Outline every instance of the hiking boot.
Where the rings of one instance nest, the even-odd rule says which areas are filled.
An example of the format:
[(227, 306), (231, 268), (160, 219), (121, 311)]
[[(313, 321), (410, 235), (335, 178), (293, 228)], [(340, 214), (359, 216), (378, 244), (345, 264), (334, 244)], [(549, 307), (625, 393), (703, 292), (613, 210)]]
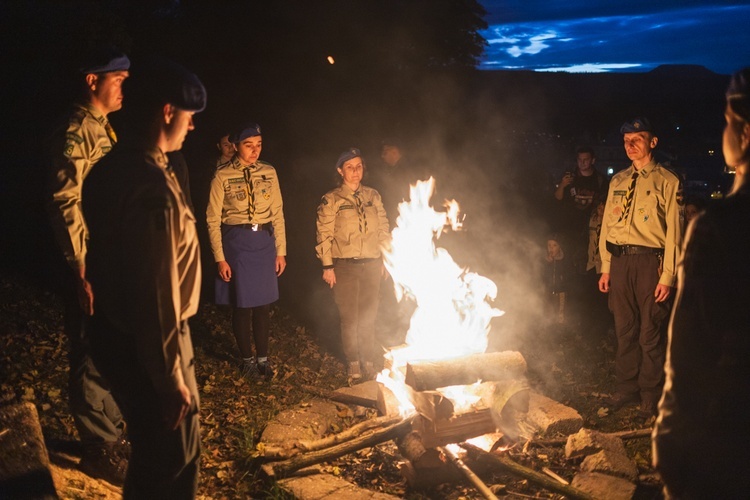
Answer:
[(254, 361), (243, 361), (243, 362), (240, 368), (241, 377), (245, 379), (250, 382), (254, 382), (261, 378), (262, 376), (257, 363)]
[(275, 372), (269, 360), (262, 362), (257, 362), (257, 370), (260, 372), (258, 373), (267, 379), (267, 380), (271, 380), (274, 376)]
[(118, 453), (113, 442), (99, 445), (85, 445), (81, 460), (78, 467), (81, 472), (93, 478), (104, 480), (116, 486), (123, 486), (128, 465), (128, 460)]
[(625, 406), (631, 404), (639, 402), (639, 396), (637, 393), (625, 394), (627, 393), (616, 392), (615, 394), (608, 398), (604, 400), (605, 405), (614, 411), (618, 411)]
[(356, 380), (361, 378), (362, 376), (360, 368), (360, 364), (358, 361), (348, 362), (348, 376), (352, 379)]

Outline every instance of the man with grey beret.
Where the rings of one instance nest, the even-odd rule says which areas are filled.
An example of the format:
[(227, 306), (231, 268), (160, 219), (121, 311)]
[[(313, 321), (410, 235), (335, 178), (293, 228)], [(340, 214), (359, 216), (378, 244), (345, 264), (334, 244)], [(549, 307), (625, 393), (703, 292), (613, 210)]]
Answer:
[(83, 203), (90, 234), (87, 272), (95, 293), (95, 313), (91, 327), (92, 356), (111, 384), (113, 394), (126, 419), (132, 448), (123, 493), (125, 499), (159, 498), (194, 499), (197, 490), (200, 452), (199, 419), (199, 397), (196, 382), (193, 350), (188, 321), (198, 310), (201, 278), (200, 255), (194, 215), (166, 154), (180, 149), (188, 132), (194, 129), (193, 115), (206, 107), (206, 92), (199, 78), (170, 60), (156, 60), (142, 65), (133, 79), (128, 127), (123, 140), (92, 174), (84, 187)]
[(107, 480), (114, 484), (122, 484), (127, 463), (128, 446), (122, 437), (124, 424), (120, 410), (111, 395), (108, 384), (91, 361), (86, 330), (87, 318), (93, 314), (94, 295), (86, 276), (85, 261), (87, 250), (88, 234), (81, 207), (82, 184), (98, 161), (110, 152), (117, 141), (117, 137), (108, 120), (108, 114), (121, 109), (123, 100), (122, 85), (129, 75), (130, 62), (127, 56), (115, 49), (105, 48), (92, 56), (80, 70), (83, 92), (82, 97), (54, 138), (52, 154), (53, 174), (51, 179), (49, 209), (52, 228), (69, 268), (66, 273), (69, 283), (64, 299), (65, 305), (64, 331), (69, 339), (69, 403), (83, 448), (79, 469), (91, 476)]

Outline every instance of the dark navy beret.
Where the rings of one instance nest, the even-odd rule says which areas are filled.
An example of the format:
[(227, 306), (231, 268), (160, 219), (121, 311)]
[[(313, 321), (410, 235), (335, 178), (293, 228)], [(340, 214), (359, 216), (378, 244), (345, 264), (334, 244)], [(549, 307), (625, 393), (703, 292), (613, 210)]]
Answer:
[(84, 74), (94, 74), (128, 70), (130, 66), (130, 61), (127, 55), (112, 48), (107, 48), (94, 55), (80, 68), (80, 72)]
[(621, 126), (620, 131), (621, 134), (643, 132), (648, 132), (653, 133), (654, 131), (649, 120), (644, 117), (638, 117), (626, 122)]
[(244, 125), (242, 129), (235, 134), (230, 138), (230, 142), (237, 144), (246, 139), (251, 137), (260, 136), (261, 134), (261, 130), (260, 126), (256, 123), (251, 122)]
[(348, 150), (340, 154), (337, 160), (336, 165), (337, 170), (346, 162), (352, 159), (357, 157), (361, 157), (361, 151), (357, 148), (349, 148)]
[(144, 76), (144, 82), (150, 82), (153, 86), (152, 91), (155, 97), (163, 103), (168, 103), (185, 111), (198, 112), (204, 110), (206, 106), (207, 96), (205, 88), (197, 76), (173, 61), (166, 59), (158, 59), (150, 62)]

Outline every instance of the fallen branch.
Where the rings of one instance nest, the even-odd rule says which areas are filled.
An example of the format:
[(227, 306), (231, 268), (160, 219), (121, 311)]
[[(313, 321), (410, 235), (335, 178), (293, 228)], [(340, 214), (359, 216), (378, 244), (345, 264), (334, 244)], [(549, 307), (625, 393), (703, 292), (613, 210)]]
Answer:
[(399, 423), (403, 418), (399, 416), (385, 416), (366, 420), (347, 429), (339, 433), (320, 439), (312, 441), (298, 441), (295, 446), (304, 452), (309, 452), (324, 449), (353, 439), (359, 436), (364, 432), (374, 428), (387, 427)]
[[(610, 433), (605, 433), (606, 435), (620, 438), (624, 440), (640, 438), (650, 438), (653, 430), (649, 428), (642, 429), (625, 431), (621, 431)], [(529, 446), (546, 447), (565, 445), (567, 443), (568, 437), (563, 438), (559, 438), (543, 440), (533, 440), (529, 441)]]
[(401, 436), (410, 431), (412, 422), (416, 415), (415, 414), (393, 425), (374, 431), (367, 432), (357, 438), (329, 448), (302, 454), (287, 460), (263, 465), (262, 468), (269, 477), (276, 479), (286, 477), (303, 468), (319, 463), (333, 460), (357, 450), (374, 446)]
[(534, 470), (521, 465), (504, 455), (499, 455), (487, 452), (475, 446), (468, 443), (460, 443), (459, 446), (501, 468), (513, 474), (528, 480), (548, 490), (565, 495), (572, 499), (579, 500), (595, 500), (589, 494), (571, 486), (562, 484)]
[(334, 401), (346, 404), (353, 404), (365, 407), (377, 409), (376, 402), (370, 399), (348, 394), (335, 392), (306, 385), (302, 385), (302, 389), (317, 396)]
[(447, 447), (439, 447), (439, 448), (456, 468), (461, 472), (480, 493), (485, 498), (491, 500), (498, 500), (498, 498), (482, 480), (449, 448)]

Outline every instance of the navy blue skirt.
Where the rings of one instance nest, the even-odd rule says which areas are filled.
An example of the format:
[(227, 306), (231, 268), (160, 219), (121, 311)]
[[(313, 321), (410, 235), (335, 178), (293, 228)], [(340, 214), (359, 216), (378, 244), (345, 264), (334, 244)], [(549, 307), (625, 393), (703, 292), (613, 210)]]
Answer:
[(276, 256), (275, 239), (271, 233), (265, 230), (256, 231), (240, 226), (222, 225), (222, 244), (226, 260), (232, 270), (232, 276), (229, 282), (225, 282), (217, 275), (215, 282), (215, 300), (217, 304), (228, 305), (245, 308), (265, 305), (276, 301), (279, 297), (277, 276), (275, 269)]

